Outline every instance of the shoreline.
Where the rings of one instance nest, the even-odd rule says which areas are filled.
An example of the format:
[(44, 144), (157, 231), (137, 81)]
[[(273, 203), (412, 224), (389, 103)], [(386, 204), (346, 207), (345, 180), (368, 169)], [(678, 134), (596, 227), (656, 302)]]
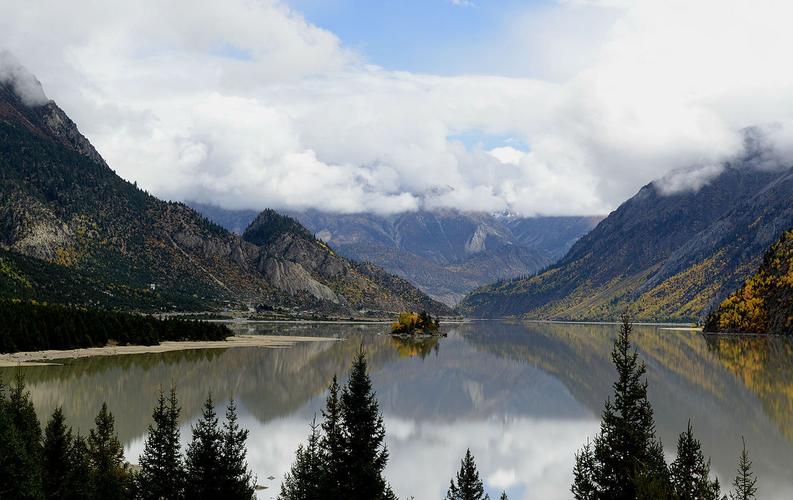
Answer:
[(339, 339), (326, 337), (281, 336), (273, 335), (236, 335), (222, 341), (166, 341), (156, 345), (149, 346), (139, 345), (109, 346), (62, 350), (27, 351), (4, 354), (0, 354), (0, 368), (8, 368), (24, 366), (36, 366), (61, 365), (57, 361), (62, 360), (101, 356), (129, 355), (151, 353), (162, 353), (187, 350), (237, 348), (244, 347), (275, 348), (287, 348), (301, 342), (337, 341)]

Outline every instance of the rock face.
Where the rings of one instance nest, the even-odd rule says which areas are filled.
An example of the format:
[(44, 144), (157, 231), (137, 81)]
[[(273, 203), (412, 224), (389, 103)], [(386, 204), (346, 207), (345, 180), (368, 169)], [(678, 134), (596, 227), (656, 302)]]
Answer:
[[(311, 210), (304, 212), (289, 212), (290, 216), (299, 221), (317, 237), (345, 256), (360, 261), (371, 262), (413, 283), (434, 298), (450, 305), (456, 304), (468, 291), (496, 280), (528, 275), (549, 265), (563, 255), (578, 238), (593, 228), (600, 218), (596, 217), (543, 217), (531, 218), (451, 211), (418, 212), (384, 216), (369, 214), (335, 214)], [(196, 210), (232, 231), (241, 231), (257, 214), (246, 210), (233, 211), (196, 203), (190, 203)]]
[(738, 161), (725, 165), (722, 174), (699, 190), (665, 194), (660, 181), (647, 185), (600, 223), (595, 229), (575, 243), (565, 257), (538, 276), (490, 284), (473, 292), (462, 302), (461, 309), (468, 314), (483, 317), (512, 316), (577, 320), (613, 318), (629, 304), (638, 320), (700, 320), (744, 280), (759, 264), (763, 253), (783, 230), (793, 226), (793, 170), (788, 168), (763, 169), (751, 154)]
[(248, 241), (211, 222), (184, 204), (163, 202), (117, 176), (65, 113), (52, 101), (31, 102), (19, 96), (10, 82), (0, 82), (0, 297), (31, 298), (95, 305), (151, 309), (193, 309), (264, 304), (325, 313), (352, 315), (362, 310), (387, 312), (423, 308), (442, 314), (449, 310), (411, 287), (389, 289), (389, 281), (373, 279), (355, 271), (355, 263), (334, 261), (327, 246), (308, 245), (309, 232), (298, 224), (282, 226), (280, 216), (272, 214), (258, 223), (259, 232), (277, 236), (270, 240)]
[(324, 242), (316, 238), (296, 220), (271, 210), (265, 210), (253, 221), (243, 234), (243, 239), (260, 247), (258, 268), (270, 282), (280, 289), (292, 293), (306, 293), (317, 299), (347, 306), (356, 310), (363, 309), (392, 310), (395, 304), (401, 310), (423, 310), (450, 313), (449, 309), (432, 300), (407, 282), (372, 265), (359, 264), (337, 254)]

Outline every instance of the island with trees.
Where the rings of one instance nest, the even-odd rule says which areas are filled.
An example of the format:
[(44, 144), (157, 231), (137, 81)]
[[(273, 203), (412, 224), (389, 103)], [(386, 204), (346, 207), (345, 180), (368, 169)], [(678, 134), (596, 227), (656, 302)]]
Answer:
[(403, 312), (399, 314), (397, 321), (392, 324), (391, 329), (391, 334), (401, 336), (440, 336), (439, 330), (440, 324), (438, 318), (434, 318), (425, 311), (419, 313), (413, 312)]

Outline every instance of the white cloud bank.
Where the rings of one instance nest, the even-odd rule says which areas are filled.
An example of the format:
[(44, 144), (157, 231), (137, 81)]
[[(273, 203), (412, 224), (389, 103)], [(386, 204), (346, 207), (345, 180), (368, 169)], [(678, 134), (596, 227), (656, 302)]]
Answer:
[[(526, 52), (512, 55), (516, 62), (530, 53), (542, 70), (525, 78), (477, 75), (439, 76), (384, 70), (345, 47), (334, 34), (316, 27), (276, 0), (94, 2), (89, 0), (20, 2), (0, 0), (0, 47), (10, 50), (44, 83), (48, 93), (69, 113), (120, 175), (165, 198), (210, 201), (231, 208), (316, 208), (346, 212), (362, 211), (389, 212), (439, 207), (494, 211), (506, 209), (527, 214), (600, 214), (612, 209), (645, 183), (680, 167), (705, 167), (704, 173), (676, 175), (669, 190), (700, 187), (721, 161), (743, 150), (741, 130), (753, 125), (777, 124), (769, 139), (778, 151), (790, 151), (793, 116), (793, 67), (787, 63), (793, 48), (793, 4), (788, 0), (705, 0), (567, 1), (552, 5), (541, 35), (526, 38)], [(470, 132), (499, 137), (510, 136), (529, 147), (524, 151), (505, 144), (492, 152), (454, 139)], [(601, 28), (581, 33), (582, 20), (593, 18)], [(571, 48), (587, 46), (587, 57), (581, 61)], [(557, 61), (565, 71), (552, 70)]]

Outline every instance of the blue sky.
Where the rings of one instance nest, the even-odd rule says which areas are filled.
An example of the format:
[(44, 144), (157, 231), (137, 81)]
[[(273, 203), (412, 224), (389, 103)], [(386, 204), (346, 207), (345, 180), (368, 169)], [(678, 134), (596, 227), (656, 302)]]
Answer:
[(473, 73), (502, 74), (512, 76), (527, 76), (531, 71), (521, 64), (499, 65), (500, 57), (493, 57), (492, 51), (510, 52), (509, 29), (516, 17), (530, 15), (556, 3), (548, 0), (473, 0), (456, 4), (448, 0), (290, 0), (289, 4), (310, 22), (335, 33), (345, 45), (364, 55), (367, 61), (388, 69), (443, 75)]

